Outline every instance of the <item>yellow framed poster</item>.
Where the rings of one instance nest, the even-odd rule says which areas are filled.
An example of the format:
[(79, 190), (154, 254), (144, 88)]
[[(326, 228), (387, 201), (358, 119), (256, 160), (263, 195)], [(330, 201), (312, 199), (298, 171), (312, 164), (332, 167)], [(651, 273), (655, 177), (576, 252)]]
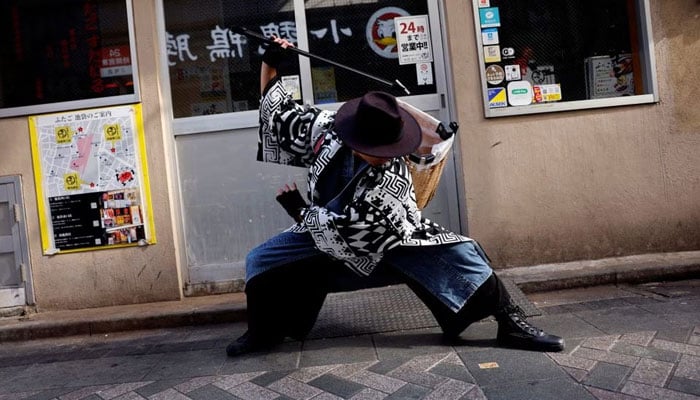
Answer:
[(155, 233), (147, 165), (141, 104), (81, 110), (29, 117), (30, 131), (43, 254), (48, 255), (71, 252), (142, 245), (155, 243)]

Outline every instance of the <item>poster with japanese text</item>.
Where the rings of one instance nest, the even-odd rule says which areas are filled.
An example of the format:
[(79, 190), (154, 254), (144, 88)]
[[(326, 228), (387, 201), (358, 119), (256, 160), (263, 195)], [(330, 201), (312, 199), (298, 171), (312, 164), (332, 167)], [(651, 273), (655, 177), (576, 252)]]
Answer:
[(431, 46), (431, 41), (427, 15), (418, 15), (420, 16), (397, 17), (394, 18), (399, 64), (401, 65), (423, 63), (433, 61)]
[(155, 233), (153, 224), (142, 117), (140, 104), (105, 108), (80, 110), (29, 117), (34, 168), (43, 250), (46, 255), (59, 253), (151, 244), (155, 243)]

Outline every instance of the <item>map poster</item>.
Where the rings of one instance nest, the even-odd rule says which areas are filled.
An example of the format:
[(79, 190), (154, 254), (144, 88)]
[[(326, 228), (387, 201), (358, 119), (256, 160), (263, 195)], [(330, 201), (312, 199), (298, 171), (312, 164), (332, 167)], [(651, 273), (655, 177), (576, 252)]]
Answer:
[(151, 244), (155, 243), (155, 236), (150, 195), (141, 109), (140, 104), (114, 107), (71, 111), (62, 113), (33, 116), (29, 118), (43, 252), (48, 255), (57, 253)]

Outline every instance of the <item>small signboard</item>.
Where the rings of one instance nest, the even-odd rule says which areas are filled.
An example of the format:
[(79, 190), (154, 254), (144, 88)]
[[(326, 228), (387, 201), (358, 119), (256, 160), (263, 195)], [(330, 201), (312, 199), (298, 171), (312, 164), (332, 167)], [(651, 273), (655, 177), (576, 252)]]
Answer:
[(126, 45), (122, 45), (120, 46), (107, 46), (102, 48), (101, 52), (102, 58), (101, 62), (100, 75), (104, 78), (120, 76), (132, 76), (132, 68), (130, 56), (130, 48)]
[(429, 24), (427, 15), (419, 15), (415, 16), (399, 17), (394, 18), (398, 52), (399, 64), (402, 65), (433, 62)]

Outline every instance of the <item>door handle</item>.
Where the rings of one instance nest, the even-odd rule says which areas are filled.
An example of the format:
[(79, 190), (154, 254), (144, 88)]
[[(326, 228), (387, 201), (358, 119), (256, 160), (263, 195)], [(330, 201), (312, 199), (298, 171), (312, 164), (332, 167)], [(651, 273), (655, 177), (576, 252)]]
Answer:
[(15, 222), (19, 224), (20, 223), (22, 222), (21, 217), (21, 209), (19, 204), (18, 203), (14, 203), (13, 206), (14, 218)]

